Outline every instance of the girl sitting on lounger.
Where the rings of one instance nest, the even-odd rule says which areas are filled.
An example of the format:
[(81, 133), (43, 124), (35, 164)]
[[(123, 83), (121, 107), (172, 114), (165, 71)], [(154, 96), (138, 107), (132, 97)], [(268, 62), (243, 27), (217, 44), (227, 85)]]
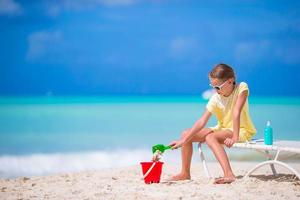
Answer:
[[(244, 82), (237, 84), (234, 71), (231, 67), (225, 64), (217, 64), (209, 74), (210, 85), (217, 91), (210, 99), (206, 106), (206, 110), (198, 121), (189, 129), (184, 130), (180, 139), (169, 144), (174, 149), (181, 147), (182, 163), (182, 167), (181, 172), (177, 175), (173, 176), (170, 180), (173, 181), (190, 179), (190, 167), (193, 150), (192, 143), (195, 142), (206, 142), (214, 154), (221, 166), (224, 174), (223, 177), (215, 179), (214, 183), (219, 184), (230, 183), (235, 180), (235, 176), (232, 171), (228, 158), (224, 149), (223, 144), (230, 148), (235, 142), (244, 142), (251, 139), (256, 132), (255, 128), (250, 117), (248, 107), (248, 100), (249, 90), (247, 84)], [(216, 117), (218, 122), (215, 127), (204, 128), (213, 113)]]

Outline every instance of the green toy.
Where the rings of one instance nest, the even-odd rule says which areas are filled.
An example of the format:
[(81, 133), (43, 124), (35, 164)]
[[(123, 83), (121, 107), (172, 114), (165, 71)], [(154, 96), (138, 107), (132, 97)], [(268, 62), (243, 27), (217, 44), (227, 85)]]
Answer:
[(171, 146), (166, 146), (162, 144), (157, 144), (152, 147), (152, 152), (154, 153), (158, 150), (162, 153), (164, 153), (164, 151), (172, 148)]

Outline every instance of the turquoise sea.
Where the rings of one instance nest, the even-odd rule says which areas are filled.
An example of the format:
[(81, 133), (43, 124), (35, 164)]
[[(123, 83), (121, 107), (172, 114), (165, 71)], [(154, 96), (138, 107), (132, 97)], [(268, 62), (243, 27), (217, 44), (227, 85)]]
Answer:
[[(207, 101), (198, 96), (130, 96), (58, 97), (50, 96), (48, 97), (0, 97), (0, 177), (32, 176), (83, 170), (89, 170), (134, 165), (141, 161), (147, 161), (151, 159), (151, 145), (159, 143), (167, 144), (178, 138), (183, 130), (192, 126), (204, 111)], [(258, 132), (255, 138), (263, 138), (263, 130), (267, 120), (270, 120), (274, 131), (274, 139), (287, 140), (300, 140), (299, 120), (300, 112), (300, 98), (267, 97), (251, 97), (249, 101), (250, 105), (250, 114)], [(180, 156), (179, 151), (173, 151), (165, 154), (165, 162), (180, 162)], [(208, 126), (214, 126), (216, 122), (214, 118), (209, 121)], [(237, 159), (246, 159), (244, 155), (233, 157)], [(210, 158), (213, 154), (208, 154)]]

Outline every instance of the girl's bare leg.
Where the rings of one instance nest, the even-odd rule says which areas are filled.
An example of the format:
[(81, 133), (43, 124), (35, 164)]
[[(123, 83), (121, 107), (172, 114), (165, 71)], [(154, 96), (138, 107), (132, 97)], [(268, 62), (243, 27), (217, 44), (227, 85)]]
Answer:
[(224, 178), (222, 179), (219, 180), (222, 181), (225, 183), (234, 181), (235, 177), (232, 171), (227, 155), (222, 145), (225, 139), (229, 137), (230, 139), (232, 136), (232, 131), (228, 130), (224, 131), (216, 131), (206, 136), (205, 141), (209, 147), (210, 147), (214, 154), (216, 158), (219, 162), (222, 168), (224, 174)]
[[(212, 130), (208, 128), (205, 128), (198, 132), (188, 143), (184, 144), (181, 148), (182, 167), (182, 168), (180, 173), (174, 176), (170, 179), (170, 181), (174, 181), (191, 179), (190, 170), (191, 163), (193, 151), (193, 148), (192, 143), (195, 142), (204, 142), (207, 135), (212, 132)], [(188, 133), (190, 129), (183, 131), (182, 136), (183, 137)]]

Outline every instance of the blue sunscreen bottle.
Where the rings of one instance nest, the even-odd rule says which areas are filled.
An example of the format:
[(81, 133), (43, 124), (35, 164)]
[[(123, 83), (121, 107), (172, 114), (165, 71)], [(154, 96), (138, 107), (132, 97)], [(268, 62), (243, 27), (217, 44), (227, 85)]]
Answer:
[(273, 131), (271, 126), (271, 122), (269, 121), (267, 121), (267, 124), (264, 130), (264, 143), (267, 145), (272, 145), (273, 143)]

